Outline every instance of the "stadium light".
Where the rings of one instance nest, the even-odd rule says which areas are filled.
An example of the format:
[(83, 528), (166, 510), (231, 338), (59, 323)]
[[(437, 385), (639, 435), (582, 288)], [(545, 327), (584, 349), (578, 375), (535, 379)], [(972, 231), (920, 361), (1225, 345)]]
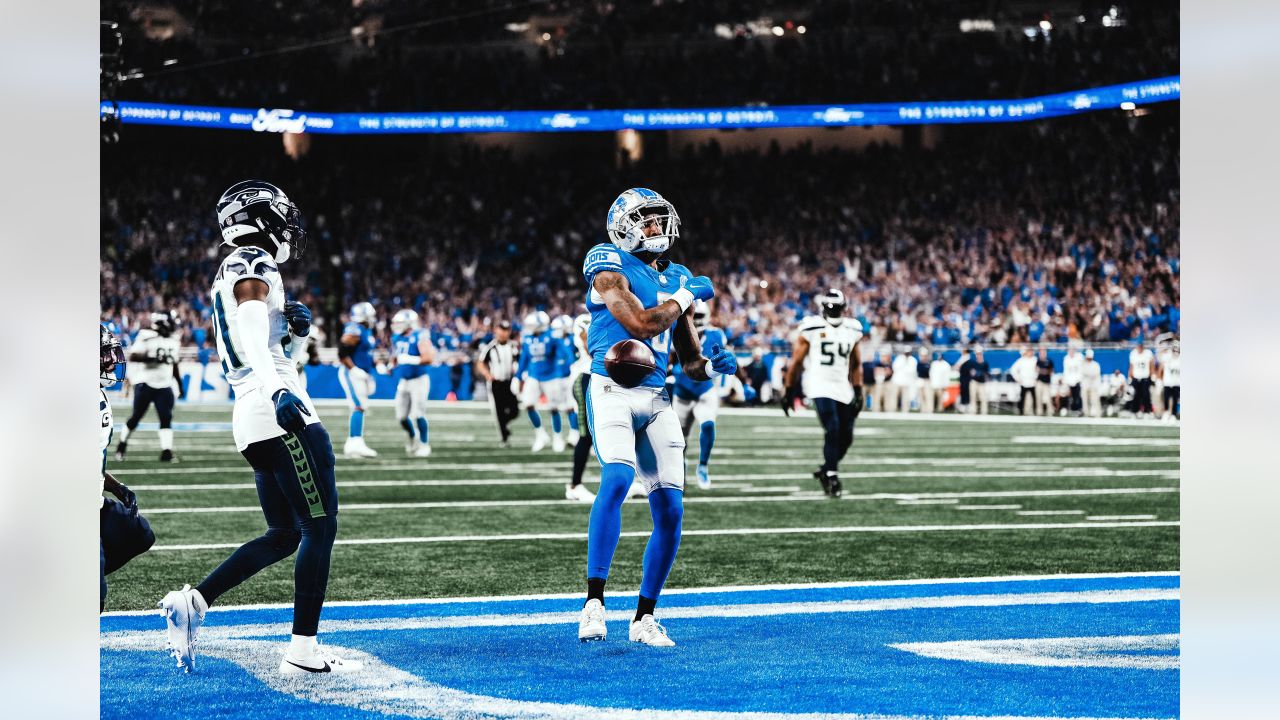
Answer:
[(799, 25), (796, 29), (797, 33), (802, 35), (806, 33), (806, 27), (803, 25)]
[(778, 26), (772, 26), (772, 34), (776, 36), (781, 37), (784, 33), (783, 27)]

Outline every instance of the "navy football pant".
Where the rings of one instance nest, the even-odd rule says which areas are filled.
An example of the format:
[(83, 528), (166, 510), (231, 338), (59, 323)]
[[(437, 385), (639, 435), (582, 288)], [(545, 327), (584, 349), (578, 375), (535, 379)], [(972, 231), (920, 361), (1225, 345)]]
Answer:
[(155, 537), (146, 519), (138, 512), (137, 508), (129, 509), (115, 499), (107, 499), (100, 512), (100, 610), (104, 608), (107, 594), (106, 576), (128, 563), (133, 558), (147, 551), (155, 543)]
[(254, 470), (259, 499), (267, 524), (265, 534), (241, 546), (196, 588), (211, 606), (217, 598), (265, 568), (298, 552), (294, 572), (295, 589), (293, 635), (316, 636), (328, 579), (332, 547), (336, 538), (338, 502), (334, 469), (335, 459), (329, 436), (321, 423), (313, 423), (301, 432), (250, 444), (242, 453)]
[(814, 402), (818, 417), (824, 429), (823, 463), (821, 467), (823, 471), (837, 472), (840, 460), (845, 456), (853, 441), (854, 421), (854, 410), (851, 403), (841, 403), (830, 398), (815, 398)]
[(145, 384), (137, 384), (134, 389), (134, 399), (132, 413), (126, 423), (126, 427), (131, 431), (136, 428), (150, 405), (155, 404), (161, 430), (171, 428), (175, 398), (174, 391), (170, 388), (163, 388), (157, 389)]

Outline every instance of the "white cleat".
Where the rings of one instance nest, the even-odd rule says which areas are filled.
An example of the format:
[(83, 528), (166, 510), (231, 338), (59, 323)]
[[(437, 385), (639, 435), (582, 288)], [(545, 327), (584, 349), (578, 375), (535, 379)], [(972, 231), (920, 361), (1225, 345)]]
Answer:
[(566, 449), (566, 443), (564, 437), (561, 433), (557, 433), (552, 436), (552, 450), (557, 453), (562, 452)]
[(585, 503), (593, 503), (595, 496), (585, 485), (581, 484), (574, 486), (567, 486), (565, 492), (565, 499)]
[(550, 441), (550, 437), (544, 428), (538, 428), (535, 432), (534, 440), (531, 447), (531, 452), (539, 452), (547, 447)]
[(424, 458), (430, 457), (432, 453), (432, 447), (428, 444), (422, 444), (413, 452), (413, 457)]
[(664, 627), (658, 623), (652, 614), (642, 616), (641, 621), (634, 621), (630, 624), (629, 637), (632, 642), (637, 642), (656, 647), (673, 647), (677, 644), (669, 638)]
[(279, 666), (279, 671), (282, 675), (291, 676), (328, 673), (341, 674), (353, 673), (362, 670), (364, 666), (361, 661), (341, 658), (318, 644), (313, 645), (312, 652), (304, 657), (295, 657), (287, 650)]
[(418, 442), (416, 438), (407, 441), (405, 445), (405, 453), (409, 456), (413, 456), (418, 448)]
[(708, 466), (704, 464), (699, 464), (696, 469), (697, 486), (701, 489), (706, 490), (710, 490), (712, 486)]
[(168, 647), (176, 660), (178, 667), (182, 667), (188, 673), (194, 671), (195, 646), (198, 630), (202, 624), (207, 606), (197, 591), (185, 584), (181, 590), (169, 592), (158, 604), (166, 621)]
[(580, 439), (580, 431), (570, 429), (568, 436), (567, 443), (570, 446), (576, 446)]
[(647, 497), (648, 493), (643, 483), (636, 479), (631, 485), (627, 493), (626, 499), (637, 498), (643, 498)]
[(598, 599), (591, 599), (586, 602), (581, 612), (578, 635), (580, 642), (601, 641), (607, 637), (607, 627), (605, 623), (605, 610), (603, 604)]
[(370, 458), (377, 457), (378, 453), (374, 450), (368, 447), (363, 437), (350, 437), (344, 444), (343, 455), (347, 458)]

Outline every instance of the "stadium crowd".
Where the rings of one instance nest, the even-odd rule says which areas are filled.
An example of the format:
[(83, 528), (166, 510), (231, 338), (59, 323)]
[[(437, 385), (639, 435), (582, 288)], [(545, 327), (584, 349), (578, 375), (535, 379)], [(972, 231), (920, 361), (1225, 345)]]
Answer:
[[(1016, 98), (1177, 74), (1177, 14), (1125, 9), (1124, 25), (1102, 25), (1109, 3), (1066, 3), (1060, 12), (1016, 19), (989, 3), (897, 2), (829, 2), (791, 3), (807, 26), (803, 36), (790, 21), (781, 37), (749, 31), (750, 19), (787, 17), (778, 3), (610, 2), (528, 3), (488, 15), (474, 3), (361, 2), (348, 5), (320, 3), (313, 14), (302, 3), (180, 4), (178, 13), (160, 19), (137, 12), (134, 2), (115, 2), (103, 11), (126, 19), (125, 66), (144, 75), (121, 84), (117, 99), (251, 107), (283, 107), (332, 111), (391, 111), (705, 107), (711, 105), (814, 104), (941, 99)], [(996, 31), (961, 33), (958, 17), (993, 17), (1003, 22)], [(554, 19), (545, 34), (530, 28), (530, 13)], [(254, 34), (246, 38), (243, 18), (254, 17)], [(1053, 16), (1058, 23), (1040, 31), (1039, 18)], [(716, 36), (715, 26), (729, 27), (729, 37)]]
[(407, 141), (343, 139), (317, 148), (297, 162), (282, 157), (277, 138), (227, 138), (192, 147), (175, 131), (136, 131), (135, 142), (104, 150), (101, 253), (103, 313), (133, 330), (147, 311), (175, 308), (191, 330), (208, 324), (206, 295), (221, 255), (211, 206), (221, 190), (248, 172), (279, 182), (299, 204), (310, 226), (311, 244), (289, 291), (314, 309), (322, 333), (331, 330), (353, 303), (369, 299), (378, 307), (383, 325), (399, 307), (416, 308), (442, 348), (464, 349), (482, 340), (497, 318), (518, 321), (531, 309), (572, 314), (582, 311), (581, 259), (587, 247), (604, 240), (603, 215), (618, 189), (641, 184), (656, 187), (675, 203), (684, 223), (675, 257), (717, 280), (716, 317), (737, 349), (784, 349), (797, 319), (812, 311), (811, 298), (831, 285), (843, 288), (874, 342), (981, 343), (993, 346), (1022, 342), (1126, 341), (1179, 330), (1179, 224), (1177, 110), (1151, 117), (1092, 116), (1013, 126), (952, 128), (934, 149), (872, 145), (862, 151), (795, 149), (728, 154), (713, 143), (616, 167), (604, 151), (516, 157), (507, 150), (456, 143), (444, 149)]

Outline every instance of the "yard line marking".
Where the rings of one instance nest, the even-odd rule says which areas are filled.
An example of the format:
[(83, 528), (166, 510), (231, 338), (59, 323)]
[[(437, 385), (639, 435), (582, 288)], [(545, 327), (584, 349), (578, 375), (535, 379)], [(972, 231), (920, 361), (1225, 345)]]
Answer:
[(1180, 446), (1180, 438), (1128, 437), (1088, 436), (1029, 436), (1021, 435), (1010, 438), (1011, 442), (1015, 444), (1049, 444), (1056, 445), (1067, 444), (1093, 446), (1119, 446), (1130, 445), (1153, 446)]
[[(1103, 667), (1160, 670), (1175, 670), (1179, 668), (1179, 635), (1175, 633), (1132, 636), (1073, 637), (926, 642), (891, 644), (893, 648), (932, 658), (1009, 665), (1027, 665), (1045, 667)], [(1149, 654), (1153, 651), (1165, 654)]]
[[(1181, 471), (1166, 469), (1119, 470), (1102, 467), (1074, 467), (1055, 469), (966, 471), (946, 470), (898, 471), (856, 471), (841, 474), (847, 478), (927, 478), (1060, 477), (1152, 477), (1177, 478)], [(360, 469), (361, 473), (415, 470), (426, 475), (435, 469), (476, 470), (480, 472), (509, 472), (523, 474), (549, 474), (549, 470), (561, 475), (571, 466), (567, 463), (515, 467), (504, 465), (493, 467), (481, 465), (369, 465)], [(205, 474), (219, 472), (248, 475), (250, 468), (229, 466), (209, 468), (142, 468), (113, 470), (113, 475), (156, 475)], [(743, 480), (791, 480), (812, 478), (811, 473), (764, 473), (755, 474), (725, 475), (724, 479)], [(491, 480), (441, 480), (432, 482), (446, 482), (490, 484), (499, 484), (509, 480), (495, 479)], [(342, 467), (344, 473), (351, 468)], [(564, 483), (562, 477), (555, 482)]]
[(1114, 521), (1126, 521), (1130, 520), (1141, 521), (1147, 521), (1156, 519), (1157, 515), (1147, 514), (1140, 514), (1138, 515), (1094, 515), (1086, 516), (1086, 520), (1093, 521), (1101, 521), (1105, 522)]
[(965, 510), (969, 511), (978, 510), (1019, 510), (1022, 506), (1018, 504), (1009, 504), (999, 505), (994, 504), (990, 505), (957, 505), (952, 509), (959, 510)]
[[(763, 535), (891, 533), (996, 531), (1173, 527), (1180, 526), (1180, 521), (1137, 521), (1127, 522), (972, 524), (811, 527), (753, 528), (737, 528), (694, 530), (683, 530), (682, 537), (705, 536), (740, 536)], [(568, 533), (538, 533), (491, 535), (467, 535), (379, 538), (341, 539), (334, 541), (336, 545), (426, 544), (446, 543), (556, 540), (586, 541), (586, 532)], [(242, 543), (211, 543), (202, 544), (158, 545), (151, 547), (152, 551), (185, 551), (239, 548)], [(647, 538), (652, 534), (647, 531), (627, 531), (621, 533), (621, 537)]]
[(1070, 515), (1084, 515), (1086, 511), (1080, 510), (1020, 510), (1014, 514), (1022, 516), (1047, 516)]
[[(990, 491), (902, 494), (888, 493), (850, 494), (842, 496), (841, 501), (895, 500), (898, 505), (953, 505), (966, 498), (1045, 497), (1094, 495), (1141, 494), (1165, 494), (1178, 492), (1177, 488), (1102, 488), (1086, 490), (1060, 490)], [(415, 509), (435, 509), (554, 506), (573, 507), (583, 506), (580, 502), (563, 499), (536, 498), (512, 500), (437, 501), (416, 501), (368, 503), (345, 503), (340, 506), (342, 511)], [(830, 500), (825, 494), (815, 491), (779, 496), (737, 496), (697, 495), (684, 498), (685, 504), (821, 501)], [(258, 505), (234, 506), (147, 508), (143, 515), (251, 512), (256, 514), (262, 510)], [(1047, 514), (1057, 514), (1064, 511), (1041, 511)], [(1083, 511), (1070, 511), (1071, 514), (1083, 514)], [(977, 507), (990, 508), (999, 506), (984, 505)]]
[[(959, 584), (964, 585), (994, 583), (1072, 580), (1083, 580), (1180, 577), (1180, 570), (1101, 573), (1071, 573), (935, 578), (787, 583), (674, 588), (664, 588), (663, 595), (671, 595), (800, 590)], [(460, 596), (440, 598), (407, 598), (387, 600), (367, 600), (325, 601), (325, 607), (348, 607), (451, 604), (461, 603), (514, 602), (537, 600), (553, 600), (582, 598), (581, 592), (484, 596)], [(209, 608), (208, 612), (213, 614), (232, 611), (268, 609), (290, 609), (294, 607), (293, 602), (235, 605), (219, 605)], [(101, 616), (152, 616), (156, 614), (154, 609), (103, 612)], [(606, 597), (635, 598), (636, 592), (606, 590)]]

